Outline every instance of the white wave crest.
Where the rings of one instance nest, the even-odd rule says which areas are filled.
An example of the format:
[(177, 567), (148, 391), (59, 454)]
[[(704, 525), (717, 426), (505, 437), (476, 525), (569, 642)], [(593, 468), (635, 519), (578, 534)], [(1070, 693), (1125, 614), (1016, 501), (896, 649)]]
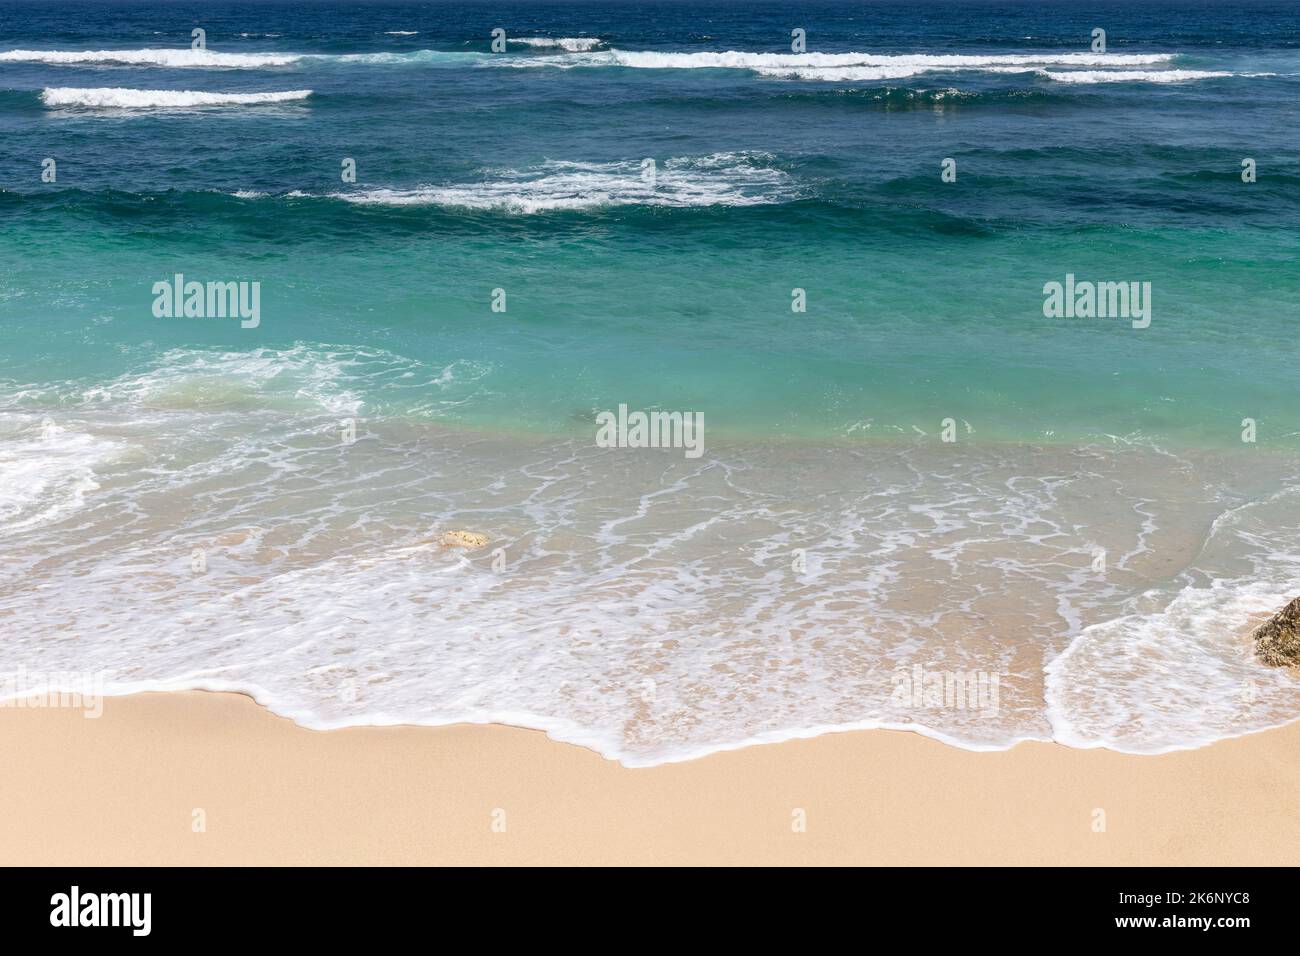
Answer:
[(639, 161), (604, 163), (553, 162), (524, 171), (506, 171), (497, 178), (478, 183), (420, 187), (412, 189), (378, 189), (332, 194), (336, 198), (360, 204), (389, 205), (432, 205), (478, 209), (497, 209), (518, 213), (633, 205), (676, 207), (741, 206), (781, 202), (793, 195), (789, 175), (762, 164), (763, 157), (756, 154), (721, 153), (703, 157), (671, 159), (656, 167), (652, 181)]
[(1160, 71), (1138, 71), (1122, 70), (1100, 71), (1042, 71), (1042, 75), (1054, 81), (1060, 82), (1088, 84), (1110, 82), (1139, 82), (1168, 83), (1187, 82), (1205, 79), (1232, 76), (1231, 72), (1217, 71), (1175, 70)]
[(47, 88), (42, 93), (42, 102), (49, 107), (76, 107), (108, 109), (189, 108), (195, 107), (261, 105), (304, 100), (312, 94), (312, 90), (303, 90), (251, 93), (217, 93), (198, 91), (144, 90), (120, 88)]
[(616, 49), (561, 57), (500, 60), (501, 65), (520, 67), (529, 66), (618, 66), (642, 69), (803, 69), (865, 67), (924, 70), (1019, 66), (1026, 67), (1116, 67), (1151, 65), (1172, 61), (1174, 54), (1114, 54), (1068, 53), (964, 55), (946, 54), (877, 54), (860, 52), (784, 54), (739, 51), (697, 52), (625, 51)]
[(550, 49), (561, 49), (572, 52), (581, 52), (594, 50), (602, 45), (603, 41), (598, 38), (581, 37), (577, 38), (536, 38), (511, 38), (509, 42), (535, 48)]
[(66, 386), (58, 391), (60, 402), (85, 410), (128, 408), (135, 410), (201, 411), (210, 415), (226, 412), (241, 416), (251, 409), (271, 407), (281, 413), (292, 412), (355, 414), (363, 408), (360, 387), (376, 379), (398, 378), (411, 369), (410, 361), (382, 350), (351, 349), (299, 343), (288, 349), (255, 349), (243, 352), (172, 348), (148, 366), (103, 383), (86, 387)]
[(0, 62), (26, 62), (56, 65), (118, 65), (144, 67), (183, 68), (253, 69), (316, 64), (371, 65), (378, 64), (421, 65), (457, 65), (490, 58), (492, 54), (460, 51), (415, 50), (398, 53), (382, 52), (340, 54), (319, 54), (284, 52), (264, 53), (220, 53), (209, 50), (169, 49), (140, 49), (134, 50), (82, 51), (47, 51), (17, 50), (0, 52)]
[[(960, 68), (964, 71), (1003, 74), (1021, 74), (1028, 73), (1057, 82), (1088, 84), (1110, 82), (1176, 83), (1236, 75), (1229, 72), (1170, 69), (1166, 70), (1048, 70), (1025, 66), (983, 66)], [(753, 70), (760, 75), (780, 78), (832, 82), (860, 82), (901, 79), (936, 71), (936, 67), (905, 66), (887, 67), (855, 67), (814, 67), (810, 68), (758, 67)]]
[(101, 64), (137, 66), (155, 66), (169, 68), (261, 68), (290, 65), (302, 58), (296, 53), (224, 53), (207, 50), (161, 49), (63, 51), (55, 50), (16, 50), (0, 52), (0, 62), (28, 62), (58, 65)]
[[(609, 50), (543, 58), (517, 58), (493, 61), (494, 65), (514, 67), (555, 66), (563, 68), (617, 66), (636, 69), (743, 69), (767, 77), (834, 82), (896, 80), (931, 72), (1034, 73), (1050, 80), (1069, 83), (1133, 82), (1176, 83), (1235, 75), (1228, 72), (1158, 68), (1173, 61), (1174, 53), (1115, 54), (1071, 53), (995, 54), (990, 55), (835, 53), (784, 54), (737, 51), (715, 52), (669, 52)], [(1136, 67), (1158, 67), (1154, 69), (1132, 69)]]
[(397, 30), (393, 31), (385, 31), (385, 35), (394, 36), (411, 36), (418, 35), (419, 31), (414, 31)]
[(869, 81), (908, 78), (926, 71), (922, 68), (905, 66), (893, 67), (837, 67), (815, 68), (765, 67), (753, 68), (758, 75), (792, 79), (819, 80), (837, 82)]

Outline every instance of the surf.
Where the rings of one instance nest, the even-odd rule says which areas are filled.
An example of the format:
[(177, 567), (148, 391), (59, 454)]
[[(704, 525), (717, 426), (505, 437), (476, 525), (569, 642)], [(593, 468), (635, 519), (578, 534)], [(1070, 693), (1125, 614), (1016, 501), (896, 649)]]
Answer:
[(727, 153), (700, 157), (674, 157), (660, 164), (653, 160), (628, 160), (608, 163), (552, 162), (521, 170), (506, 170), (484, 176), (482, 182), (397, 188), (375, 188), (332, 193), (330, 197), (356, 204), (386, 206), (435, 206), (487, 210), (495, 209), (520, 214), (626, 206), (687, 207), (767, 205), (787, 201), (797, 193), (792, 178), (757, 154)]
[(49, 50), (13, 50), (0, 52), (0, 63), (35, 63), (53, 65), (114, 65), (160, 67), (182, 69), (200, 68), (243, 69), (257, 69), (290, 65), (301, 60), (301, 55), (286, 53), (226, 53), (203, 49), (144, 48), (132, 50), (85, 50), (71, 51)]
[(44, 105), (51, 108), (78, 107), (93, 109), (123, 109), (127, 110), (243, 106), (274, 104), (303, 101), (312, 95), (312, 90), (300, 90), (253, 93), (223, 93), (185, 90), (181, 91), (129, 89), (121, 88), (46, 88), (40, 96)]

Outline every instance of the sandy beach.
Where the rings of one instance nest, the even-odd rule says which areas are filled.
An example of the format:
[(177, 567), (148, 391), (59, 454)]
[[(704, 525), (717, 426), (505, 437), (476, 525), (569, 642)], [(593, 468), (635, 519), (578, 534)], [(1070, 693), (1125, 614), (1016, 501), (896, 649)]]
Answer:
[(0, 780), (0, 862), (11, 865), (256, 864), (977, 864), (1080, 865), (1293, 864), (1300, 859), (1300, 724), (1221, 742), (1199, 750), (1143, 757), (1026, 743), (1006, 752), (968, 752), (906, 732), (864, 731), (754, 747), (646, 769), (629, 769), (582, 748), (553, 741), (540, 732), (500, 726), (358, 728), (309, 732), (238, 694), (185, 692), (106, 699), (101, 717), (87, 720), (80, 710), (0, 708), (0, 744), (7, 771)]

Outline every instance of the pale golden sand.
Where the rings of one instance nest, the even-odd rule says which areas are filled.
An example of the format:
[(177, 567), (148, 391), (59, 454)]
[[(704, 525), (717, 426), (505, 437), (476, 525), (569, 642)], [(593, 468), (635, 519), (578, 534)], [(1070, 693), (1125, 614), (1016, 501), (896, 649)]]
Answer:
[[(1217, 864), (1297, 864), (1300, 856), (1300, 725), (1154, 758), (1031, 743), (1000, 753), (969, 753), (905, 732), (867, 731), (754, 747), (680, 764), (630, 770), (581, 748), (551, 741), (539, 732), (495, 726), (432, 728), (359, 728), (323, 733), (303, 729), (236, 694), (177, 693), (108, 699), (101, 719), (85, 719), (79, 711), (0, 708), (0, 861), (9, 864), (502, 864), (506, 863)], [(205, 812), (206, 833), (193, 830), (194, 810)], [(806, 832), (793, 832), (796, 808), (806, 814)], [(505, 832), (493, 832), (494, 812), (504, 811)], [(1105, 832), (1093, 832), (1098, 809), (1105, 812)]]

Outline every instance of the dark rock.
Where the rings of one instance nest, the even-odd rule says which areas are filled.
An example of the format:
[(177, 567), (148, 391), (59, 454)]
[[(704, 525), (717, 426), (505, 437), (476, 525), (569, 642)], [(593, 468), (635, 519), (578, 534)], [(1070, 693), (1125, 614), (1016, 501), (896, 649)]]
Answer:
[(1267, 664), (1274, 666), (1300, 666), (1300, 596), (1291, 601), (1269, 620), (1254, 632), (1257, 656)]

